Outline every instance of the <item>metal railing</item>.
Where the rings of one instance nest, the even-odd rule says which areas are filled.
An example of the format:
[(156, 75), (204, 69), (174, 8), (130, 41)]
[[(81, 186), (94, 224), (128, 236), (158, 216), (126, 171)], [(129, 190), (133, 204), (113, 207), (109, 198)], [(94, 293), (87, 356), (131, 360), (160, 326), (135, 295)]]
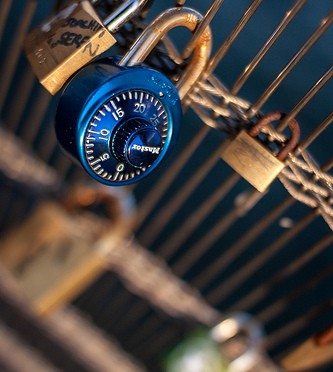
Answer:
[[(178, 1), (178, 5), (197, 6), (206, 16), (181, 53), (175, 50), (169, 39), (147, 61), (172, 77), (180, 73), (200, 33), (210, 23), (216, 48), (201, 79), (188, 96), (183, 135), (173, 155), (157, 172), (156, 177), (137, 185), (134, 191), (138, 200), (138, 223), (136, 237), (140, 244), (164, 260), (176, 276), (198, 290), (210, 306), (221, 312), (239, 310), (251, 312), (267, 327), (267, 346), (276, 361), (305, 339), (332, 323), (332, 307), (329, 282), (332, 278), (333, 209), (332, 188), (333, 183), (331, 146), (332, 130), (332, 101), (329, 93), (332, 87), (331, 44), (333, 14), (329, 1), (315, 1), (297, 0), (273, 5), (269, 1), (255, 0), (246, 8), (233, 0), (213, 1), (209, 6), (190, 0)], [(19, 138), (38, 160), (27, 159), (28, 169), (22, 165), (18, 174), (8, 173), (0, 190), (1, 206), (0, 214), (2, 229), (16, 225), (27, 214), (36, 197), (36, 187), (20, 181), (27, 172), (31, 174), (41, 161), (56, 173), (53, 182), (68, 183), (84, 178), (80, 170), (62, 155), (53, 132), (53, 117), (57, 101), (38, 85), (23, 56), (21, 44), (29, 28), (40, 21), (40, 11), (45, 17), (53, 5), (21, 0), (20, 4), (6, 0), (0, 4), (2, 66), (0, 72), (0, 95), (2, 130)], [(260, 140), (267, 146), (283, 144), (289, 134), (285, 131), (292, 119), (297, 119), (301, 128), (301, 140), (296, 150), (288, 155), (286, 167), (266, 193), (260, 193), (250, 187), (239, 175), (228, 168), (220, 158), (225, 139), (254, 123), (265, 114), (272, 111), (285, 111), (284, 119), (275, 128), (269, 128)], [(151, 314), (151, 308), (144, 303), (140, 303), (112, 277), (102, 283), (98, 282), (76, 302), (83, 308), (87, 306), (94, 319), (99, 317), (88, 304), (92, 302), (100, 303), (106, 293), (115, 299), (114, 326), (104, 317), (105, 327), (129, 345), (131, 350), (145, 360), (180, 338), (180, 332)], [(150, 13), (146, 8), (143, 16), (135, 17), (116, 34), (119, 43), (117, 53), (127, 49), (133, 39), (145, 26)], [(152, 12), (173, 5), (165, 1), (150, 3)], [(127, 308), (133, 308), (128, 325), (121, 315)], [(142, 340), (152, 343), (151, 351), (141, 344)], [(50, 186), (48, 178), (37, 182)], [(96, 1), (95, 7), (102, 6), (104, 1)], [(158, 343), (152, 342), (158, 334), (160, 338)], [(276, 24), (267, 22), (273, 17)], [(280, 50), (287, 52), (280, 57)]]

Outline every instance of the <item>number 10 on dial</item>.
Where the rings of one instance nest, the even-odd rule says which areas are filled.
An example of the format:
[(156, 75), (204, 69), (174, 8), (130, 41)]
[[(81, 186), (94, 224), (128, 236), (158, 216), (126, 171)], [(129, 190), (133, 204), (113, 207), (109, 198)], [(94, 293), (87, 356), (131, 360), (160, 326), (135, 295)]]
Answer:
[(147, 171), (162, 152), (169, 133), (168, 120), (168, 114), (161, 100), (148, 92), (143, 90), (128, 90), (117, 94), (103, 104), (94, 114), (87, 128), (83, 139), (84, 145), (85, 160), (91, 172), (105, 183), (112, 182), (124, 182), (132, 180)]

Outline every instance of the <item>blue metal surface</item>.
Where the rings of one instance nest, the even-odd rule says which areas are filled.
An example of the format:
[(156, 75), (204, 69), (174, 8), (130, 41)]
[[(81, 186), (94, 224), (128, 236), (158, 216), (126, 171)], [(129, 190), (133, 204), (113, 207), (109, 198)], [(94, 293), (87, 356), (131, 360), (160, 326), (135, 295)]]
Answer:
[[(312, 209), (293, 200), (277, 180), (254, 208), (245, 215), (237, 216), (237, 209), (244, 195), (251, 190), (245, 181), (240, 181), (223, 197), (217, 198), (219, 191), (232, 172), (222, 161), (214, 163), (211, 159), (225, 137), (223, 133), (207, 130), (206, 135), (150, 212), (136, 235), (143, 243), (150, 238), (146, 248), (163, 258), (178, 276), (198, 289), (209, 303), (220, 311), (241, 310), (249, 312), (264, 324), (269, 339), (268, 350), (276, 360), (319, 331), (332, 324), (332, 244), (326, 243), (332, 237), (332, 232), (320, 217), (311, 218)], [(185, 321), (169, 318), (155, 310), (147, 303), (132, 294), (111, 273), (107, 274), (75, 301), (99, 326), (118, 339), (124, 347), (139, 358), (153, 371), (158, 371), (161, 354), (193, 327)], [(75, 180), (80, 171), (63, 157), (53, 137), (53, 125), (55, 100), (46, 101), (47, 95), (34, 80), (30, 80), (24, 56), (22, 52), (1, 115), (3, 126), (17, 135), (42, 159), (57, 170), (63, 179)], [(238, 94), (250, 102), (255, 102), (266, 87), (270, 84), (332, 8), (332, 0), (309, 1), (273, 47)], [(239, 75), (263, 44), (294, 1), (290, 0), (285, 2), (264, 1), (253, 18), (238, 37), (214, 73), (230, 88)], [(264, 113), (276, 110), (287, 112), (292, 109), (331, 64), (333, 50), (330, 46), (333, 33), (332, 26), (290, 74), (263, 107)], [(179, 138), (172, 155), (136, 187), (135, 192), (139, 203), (147, 197), (151, 200), (152, 191), (160, 187), (159, 181), (166, 174), (171, 177), (173, 165), (180, 162), (180, 155), (204, 125), (193, 112), (189, 111), (184, 116)], [(331, 111), (332, 102), (331, 94), (333, 79), (296, 115), (301, 125), (303, 140)], [(2, 216), (2, 230), (19, 223), (23, 213), (34, 201), (25, 196), (26, 189), (7, 186), (4, 182), (1, 190)], [(215, 52), (227, 37), (251, 1), (224, 1), (213, 23)], [(1, 46), (3, 66), (14, 42), (15, 31), (24, 14), (25, 0), (14, 2)], [(321, 165), (330, 160), (333, 130), (332, 124), (309, 149)], [(207, 200), (214, 200), (214, 206), (180, 243), (165, 244), (195, 217)], [(50, 11), (50, 2), (39, 2), (33, 24), (39, 23)], [(160, 229), (150, 225), (172, 204), (176, 208)], [(154, 2), (152, 9), (156, 14), (174, 3), (164, 0)], [(187, 39), (187, 34), (175, 30), (176, 34), (172, 39), (181, 48)], [(191, 0), (188, 5), (204, 12), (210, 2)], [(256, 224), (267, 222), (266, 226), (254, 239), (251, 234)], [(31, 84), (30, 94), (22, 94), (27, 81)], [(195, 172), (208, 170), (198, 182)], [(189, 182), (193, 190), (187, 195), (183, 191)], [(40, 115), (35, 108), (45, 105), (45, 110)], [(240, 281), (234, 281), (238, 274), (243, 274)], [(216, 234), (209, 240), (208, 232)], [(142, 235), (140, 229), (144, 229), (148, 232)], [(62, 128), (73, 133), (72, 128)], [(67, 114), (75, 114), (68, 109)], [(155, 239), (149, 237), (153, 232)]]
[(55, 124), (57, 137), (64, 150), (74, 159), (78, 161), (89, 174), (98, 181), (111, 186), (131, 184), (143, 178), (158, 166), (173, 144), (179, 130), (182, 114), (180, 99), (174, 86), (163, 74), (150, 68), (141, 66), (129, 67), (119, 67), (110, 59), (103, 59), (84, 68), (77, 73), (66, 86), (61, 96), (57, 111)]

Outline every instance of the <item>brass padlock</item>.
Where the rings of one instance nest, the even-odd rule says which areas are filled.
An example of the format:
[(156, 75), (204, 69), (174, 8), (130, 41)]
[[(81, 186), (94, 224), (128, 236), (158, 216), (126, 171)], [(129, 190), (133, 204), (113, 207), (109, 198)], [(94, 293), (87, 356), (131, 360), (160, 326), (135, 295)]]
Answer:
[(284, 162), (289, 152), (293, 150), (297, 145), (299, 141), (300, 133), (299, 126), (295, 119), (289, 123), (292, 135), (290, 139), (286, 144), (279, 152), (276, 156), (266, 147), (254, 138), (262, 131), (262, 129), (273, 121), (282, 119), (282, 113), (272, 113), (267, 115), (263, 118), (252, 128), (248, 132), (242, 131), (232, 140), (227, 144), (220, 157), (254, 187), (261, 192), (265, 191), (268, 187), (276, 178), (285, 166)]
[(22, 225), (9, 232), (0, 238), (0, 261), (12, 274), (24, 292), (25, 296), (32, 302), (39, 313), (46, 314), (74, 297), (100, 275), (106, 269), (105, 256), (109, 252), (100, 251), (98, 241), (106, 237), (115, 244), (131, 235), (136, 221), (135, 203), (132, 194), (127, 189), (113, 189), (98, 185), (84, 185), (80, 184), (71, 188), (62, 199), (58, 201), (52, 200), (42, 201)]
[(132, 0), (127, 1), (118, 9), (107, 18), (104, 26), (93, 7), (88, 0), (73, 2), (54, 16), (45, 21), (43, 25), (33, 30), (26, 38), (24, 44), (25, 52), (35, 74), (43, 86), (53, 95), (57, 93), (71, 76), (82, 67), (110, 48), (116, 43), (116, 39), (109, 31), (114, 32), (133, 15), (137, 13), (145, 4), (147, 0), (136, 1)]

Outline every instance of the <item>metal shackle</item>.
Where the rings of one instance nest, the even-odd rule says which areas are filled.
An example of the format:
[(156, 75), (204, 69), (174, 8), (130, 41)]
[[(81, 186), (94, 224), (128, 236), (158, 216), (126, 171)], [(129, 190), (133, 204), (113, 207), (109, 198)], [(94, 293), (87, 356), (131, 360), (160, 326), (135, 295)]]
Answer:
[[(288, 124), (290, 130), (291, 136), (287, 141), (284, 147), (283, 146), (276, 156), (280, 161), (284, 161), (287, 157), (289, 153), (295, 149), (299, 143), (301, 133), (299, 125), (296, 119), (292, 119)], [(248, 132), (249, 136), (255, 137), (259, 135), (262, 130), (274, 121), (281, 120), (284, 116), (284, 114), (280, 112), (274, 112), (266, 115), (259, 120)]]
[[(203, 18), (200, 13), (190, 8), (184, 7), (175, 7), (169, 9), (158, 16), (142, 33), (126, 54), (123, 57), (118, 64), (121, 66), (133, 66), (143, 62), (152, 50), (163, 37), (172, 29), (176, 27), (181, 26), (188, 28), (193, 33)], [(180, 99), (183, 100), (187, 94), (202, 74), (210, 56), (212, 45), (212, 33), (208, 26), (205, 31), (199, 38), (195, 47), (190, 61), (176, 85)]]
[[(256, 321), (250, 314), (243, 312), (236, 312), (229, 315), (229, 316), (218, 324), (211, 330), (210, 334), (213, 340), (219, 344), (222, 350), (224, 342), (229, 342), (229, 347), (234, 341), (234, 346), (233, 350), (241, 350), (236, 357), (229, 360), (228, 371), (233, 372), (256, 370), (260, 370), (259, 369), (263, 359), (263, 346), (264, 330), (261, 324)], [(241, 349), (237, 342), (236, 338), (237, 334), (243, 338), (243, 348)]]
[(108, 30), (112, 33), (116, 32), (122, 26), (143, 9), (146, 4), (148, 0), (127, 0), (117, 5), (116, 9), (112, 11), (112, 13), (103, 20), (103, 23)]

